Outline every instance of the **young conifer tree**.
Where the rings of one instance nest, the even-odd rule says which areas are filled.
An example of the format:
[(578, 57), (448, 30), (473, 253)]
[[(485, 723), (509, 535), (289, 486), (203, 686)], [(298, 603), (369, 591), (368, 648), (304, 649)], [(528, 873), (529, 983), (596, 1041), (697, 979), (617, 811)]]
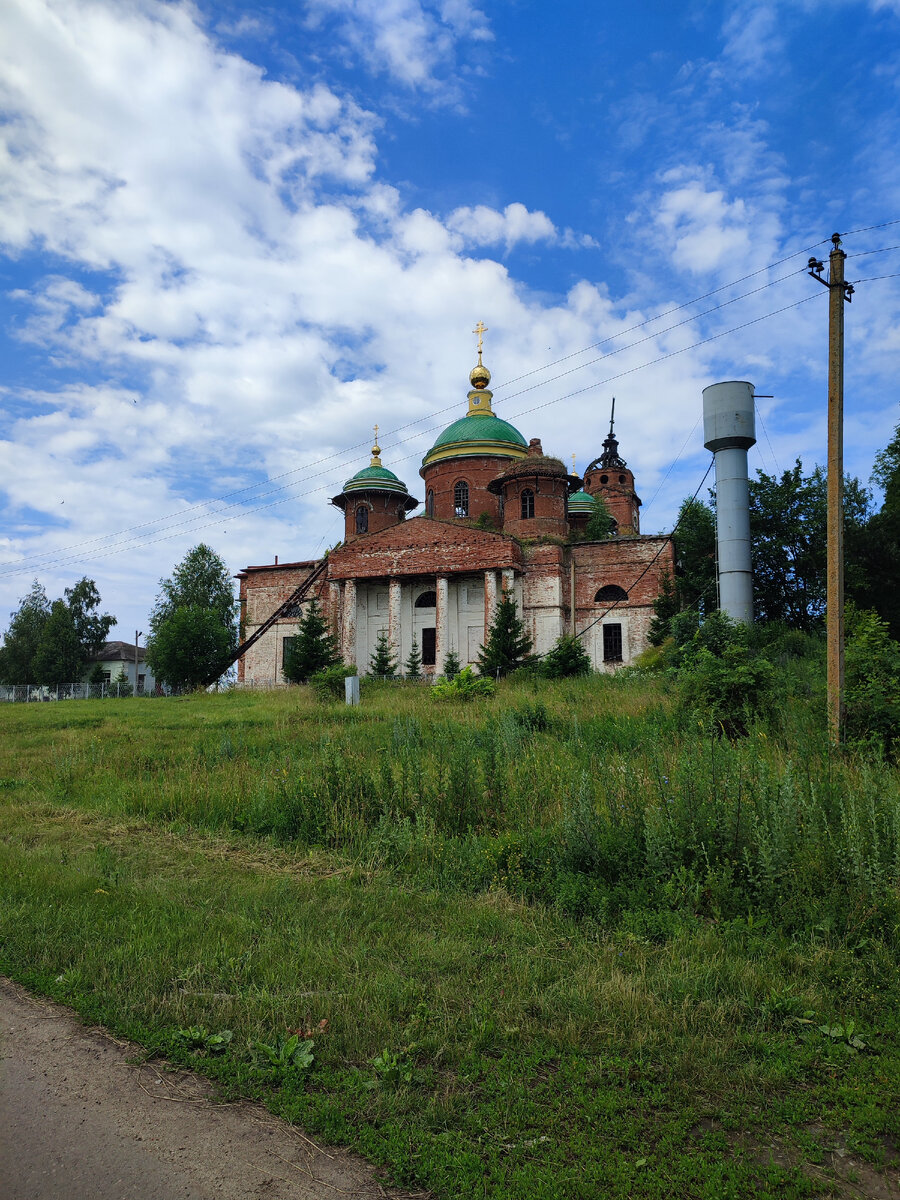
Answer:
[(398, 671), (398, 664), (392, 653), (386, 629), (380, 629), (376, 641), (375, 648), (370, 660), (368, 675), (382, 678), (395, 676)]
[(285, 656), (284, 673), (291, 682), (307, 682), (311, 676), (340, 662), (340, 658), (335, 639), (330, 630), (326, 619), (319, 608), (318, 601), (314, 598), (301, 619), (297, 635), (293, 640)]
[(479, 669), (482, 675), (493, 677), (510, 673), (523, 665), (529, 658), (532, 648), (532, 640), (525, 630), (524, 622), (518, 617), (515, 599), (504, 589), (484, 644), (481, 648), (478, 660)]
[(420, 679), (422, 676), (422, 660), (417, 638), (414, 634), (410, 653), (404, 665), (405, 675), (407, 679)]
[(443, 673), (445, 680), (452, 681), (460, 673), (461, 665), (458, 656), (452, 647), (445, 656)]

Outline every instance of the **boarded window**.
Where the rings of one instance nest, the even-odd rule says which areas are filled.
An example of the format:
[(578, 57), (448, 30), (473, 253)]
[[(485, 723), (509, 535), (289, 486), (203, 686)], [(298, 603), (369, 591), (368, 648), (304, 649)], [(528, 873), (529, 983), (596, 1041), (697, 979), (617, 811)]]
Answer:
[(436, 662), (436, 628), (431, 627), (429, 628), (423, 628), (421, 632), (421, 646), (422, 662), (424, 666), (434, 666)]
[(368, 531), (369, 516), (368, 510), (365, 506), (361, 505), (356, 508), (355, 520), (356, 534), (362, 534)]
[(415, 603), (415, 608), (436, 608), (436, 590), (424, 591), (416, 600)]
[(628, 597), (628, 593), (621, 587), (617, 585), (606, 585), (597, 592), (595, 598), (595, 603), (600, 604), (606, 604), (627, 601)]
[(603, 662), (622, 662), (622, 624), (607, 624), (603, 627)]
[(468, 517), (469, 513), (469, 487), (466, 481), (459, 481), (455, 484), (454, 491), (454, 512), (456, 517)]
[(433, 516), (435, 504), (434, 497), (434, 493), (433, 489), (428, 489), (426, 497), (426, 512), (428, 516)]
[(292, 647), (299, 639), (296, 637), (285, 637), (282, 642), (282, 669), (283, 671)]
[(524, 489), (521, 494), (521, 519), (530, 519), (534, 517), (535, 513), (535, 493), (530, 489)]

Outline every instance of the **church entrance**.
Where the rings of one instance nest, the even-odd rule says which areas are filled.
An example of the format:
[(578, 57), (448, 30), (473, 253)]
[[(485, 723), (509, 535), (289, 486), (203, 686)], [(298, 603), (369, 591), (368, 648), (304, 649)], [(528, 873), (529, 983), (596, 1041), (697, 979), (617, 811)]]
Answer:
[(434, 666), (436, 663), (436, 627), (427, 627), (422, 629), (422, 647), (421, 649), (423, 666)]

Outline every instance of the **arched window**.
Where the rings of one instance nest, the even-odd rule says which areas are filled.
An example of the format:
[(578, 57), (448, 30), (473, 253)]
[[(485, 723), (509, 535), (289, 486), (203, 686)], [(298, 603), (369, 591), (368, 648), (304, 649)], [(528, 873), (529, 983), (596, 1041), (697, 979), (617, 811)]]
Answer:
[(467, 517), (469, 514), (469, 487), (466, 481), (459, 481), (455, 484), (454, 491), (454, 513), (456, 517)]
[(621, 587), (617, 585), (606, 585), (598, 590), (595, 597), (595, 603), (602, 604), (606, 604), (624, 601), (628, 600), (628, 593)]
[(530, 489), (526, 488), (521, 493), (521, 519), (528, 519), (533, 518), (535, 514), (535, 493)]
[(424, 591), (416, 600), (415, 603), (415, 608), (436, 608), (436, 590)]
[(368, 507), (361, 505), (357, 507), (355, 515), (355, 526), (357, 534), (367, 533), (368, 529)]
[(434, 515), (434, 508), (435, 504), (434, 497), (434, 493), (433, 489), (428, 489), (426, 497), (426, 514), (432, 518)]

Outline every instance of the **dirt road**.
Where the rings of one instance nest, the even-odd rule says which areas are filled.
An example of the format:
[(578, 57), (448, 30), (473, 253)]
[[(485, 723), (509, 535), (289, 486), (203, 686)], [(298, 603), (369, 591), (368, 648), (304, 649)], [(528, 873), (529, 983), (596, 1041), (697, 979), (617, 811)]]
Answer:
[(277, 1200), (403, 1200), (411, 1195), (381, 1186), (371, 1166), (344, 1151), (318, 1146), (300, 1131), (252, 1104), (216, 1105), (210, 1083), (188, 1072), (167, 1070), (159, 1064), (129, 1065), (139, 1051), (97, 1030), (86, 1029), (63, 1008), (33, 998), (7, 980), (0, 978), (0, 1195), (5, 1200)]

